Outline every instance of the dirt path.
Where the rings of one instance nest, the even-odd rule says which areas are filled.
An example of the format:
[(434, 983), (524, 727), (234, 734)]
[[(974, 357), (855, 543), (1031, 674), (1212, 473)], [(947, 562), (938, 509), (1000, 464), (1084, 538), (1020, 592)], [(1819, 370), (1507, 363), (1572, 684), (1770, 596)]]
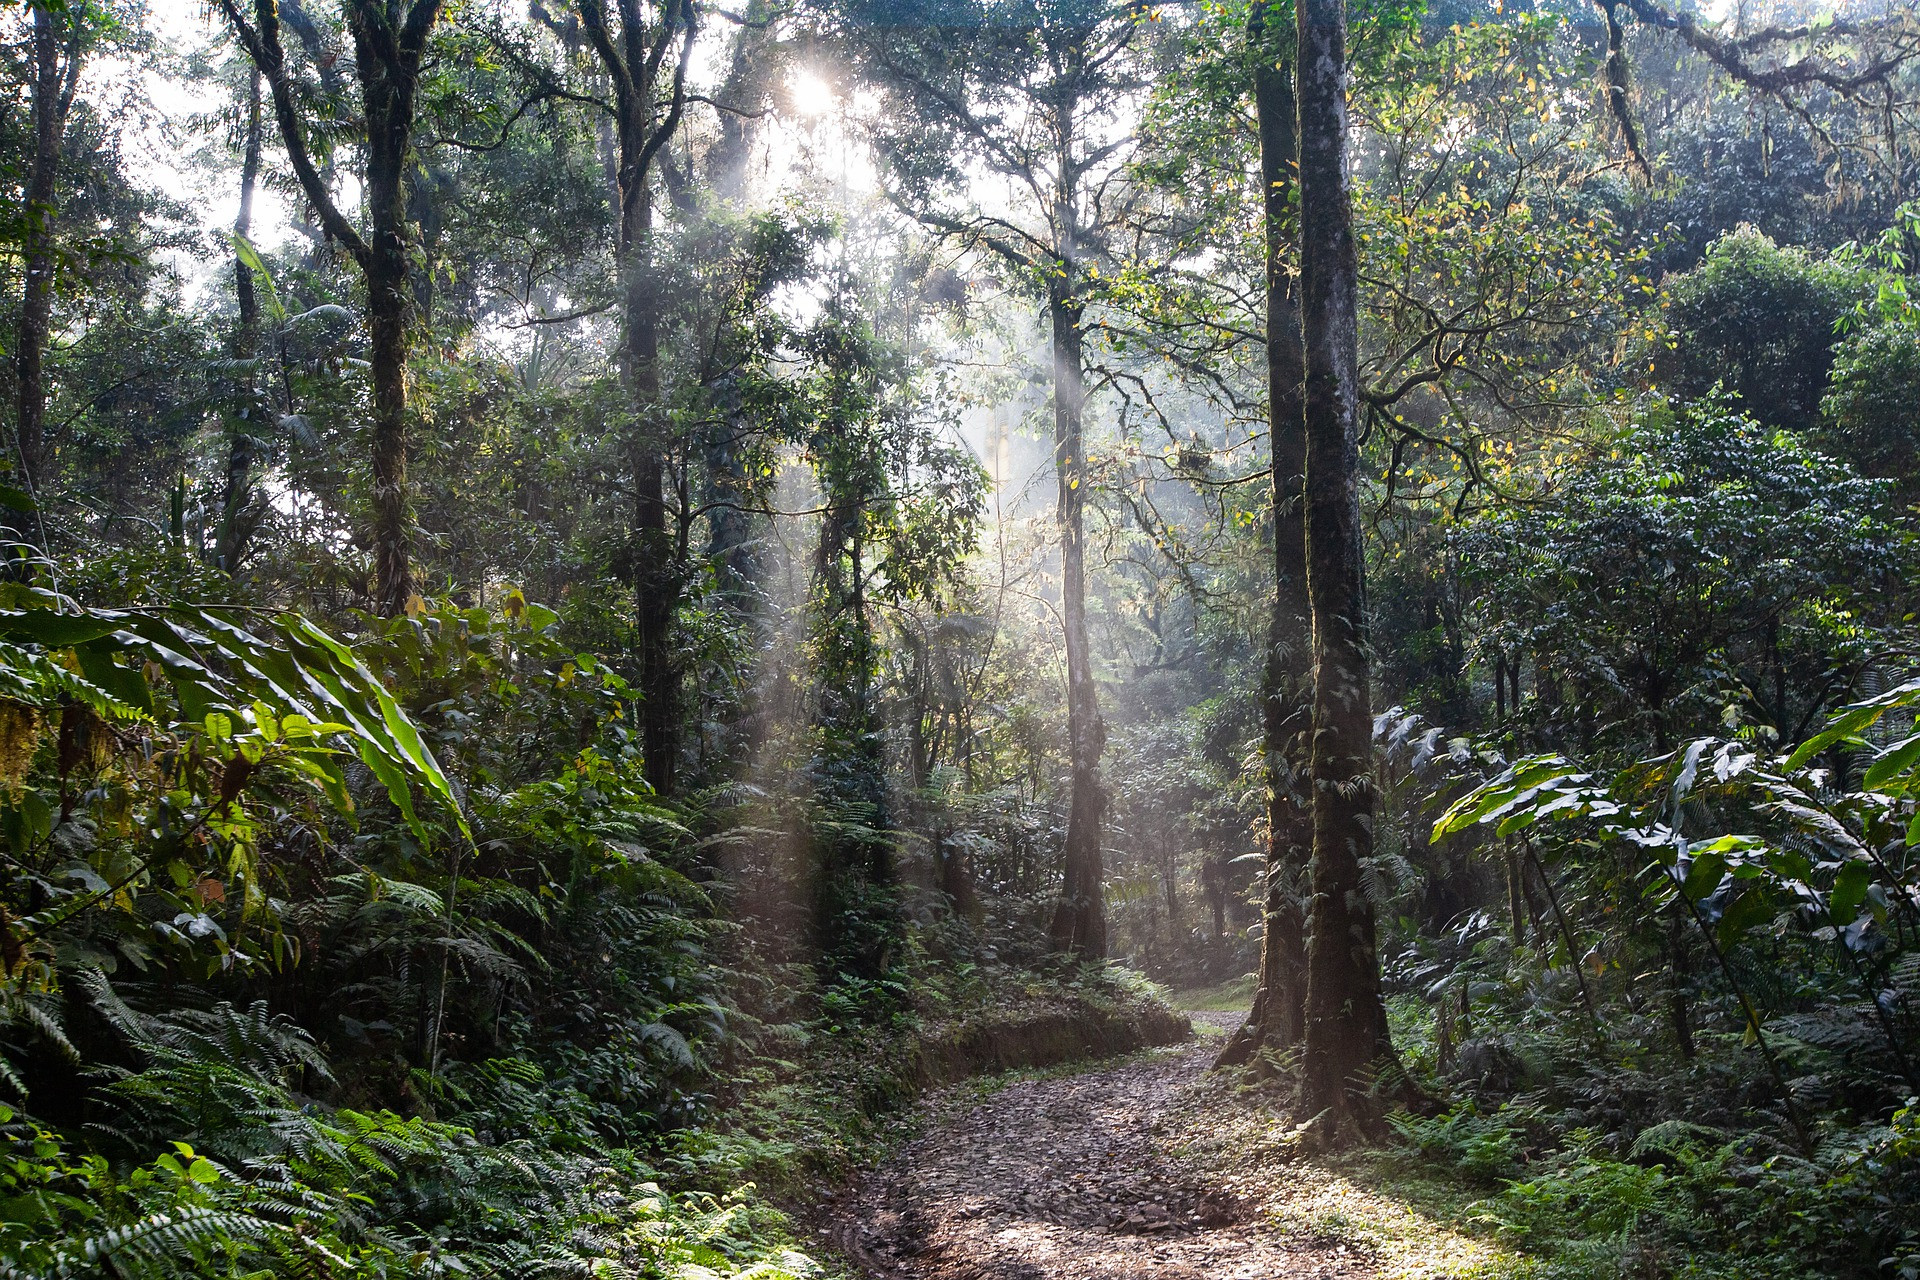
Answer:
[[(1262, 1206), (1179, 1159), (1173, 1148), (1190, 1138), (1194, 1112), (1180, 1109), (1218, 1050), (1215, 1038), (1068, 1077), (1018, 1082), (971, 1109), (937, 1121), (848, 1193), (831, 1233), (835, 1244), (873, 1280), (1121, 1280), (1137, 1276), (1170, 1280), (1266, 1280), (1270, 1277), (1365, 1278), (1373, 1269), (1339, 1247), (1285, 1238), (1264, 1224)], [(1195, 1014), (1195, 1021), (1226, 1027), (1238, 1022), (1238, 1015)]]

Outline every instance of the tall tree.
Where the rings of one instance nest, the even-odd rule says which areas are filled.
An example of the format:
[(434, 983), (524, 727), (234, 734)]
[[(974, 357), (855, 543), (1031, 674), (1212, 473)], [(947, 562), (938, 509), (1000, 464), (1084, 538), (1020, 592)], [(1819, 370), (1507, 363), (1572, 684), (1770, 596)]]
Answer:
[(315, 162), (282, 41), (277, 0), (255, 0), (250, 21), (239, 0), (220, 0), (222, 10), (270, 89), (282, 141), (299, 182), (326, 235), (344, 247), (360, 269), (367, 291), (372, 417), (369, 455), (373, 482), (372, 544), (375, 564), (374, 605), (388, 617), (403, 611), (413, 594), (407, 485), (409, 419), (408, 374), (414, 294), (409, 277), (412, 233), (407, 213), (420, 73), (427, 42), (440, 17), (444, 0), (416, 0), (404, 5), (383, 0), (342, 0), (342, 13), (352, 40), (359, 84), (365, 148), (362, 181), (367, 227), (364, 237), (342, 210)]
[(253, 476), (261, 406), (254, 397), (258, 379), (253, 369), (259, 341), (259, 306), (249, 240), (263, 145), (261, 78), (256, 68), (249, 73), (243, 127), (240, 196), (234, 231), (236, 246), (234, 273), (237, 315), (229, 346), (236, 371), (236, 409), (229, 414), (227, 459), (214, 561), (230, 574), (236, 570), (244, 557), (256, 523)]
[(1307, 571), (1312, 620), (1314, 690), (1310, 771), (1312, 829), (1302, 1090), (1308, 1114), (1323, 1115), (1326, 1135), (1336, 1141), (1368, 1128), (1378, 1114), (1373, 1076), (1392, 1048), (1382, 999), (1374, 915), (1363, 881), (1363, 866), (1373, 853), (1372, 720), (1364, 593), (1364, 536), (1359, 509), (1358, 265), (1353, 223), (1347, 106), (1347, 18), (1344, 0), (1299, 0), (1296, 11), (1296, 55)]
[(1249, 11), (1246, 36), (1258, 137), (1265, 259), (1267, 414), (1271, 453), (1274, 584), (1263, 689), (1264, 753), (1267, 773), (1269, 841), (1265, 866), (1262, 949), (1256, 1000), (1248, 1020), (1223, 1053), (1223, 1063), (1243, 1061), (1261, 1046), (1292, 1048), (1302, 1039), (1307, 964), (1302, 895), (1313, 830), (1303, 759), (1312, 720), (1311, 611), (1307, 581), (1307, 544), (1303, 505), (1305, 454), (1303, 387), (1305, 361), (1292, 263), (1297, 127), (1289, 30), (1268, 0), (1255, 0)]
[(30, 490), (42, 480), (46, 461), (45, 419), (46, 407), (45, 356), (51, 333), (56, 261), (55, 227), (56, 189), (68, 118), (74, 101), (82, 58), (81, 41), (87, 16), (83, 6), (35, 0), (30, 5), (31, 149), (27, 157), (22, 214), (22, 298), (14, 348), (15, 408), (15, 451), (9, 463)]
[[(1066, 659), (1070, 773), (1064, 885), (1049, 930), (1056, 949), (1096, 956), (1106, 951), (1101, 840), (1107, 798), (1099, 770), (1106, 737), (1087, 626), (1085, 510), (1092, 476), (1085, 440), (1088, 363), (1086, 322), (1091, 276), (1128, 185), (1116, 179), (1132, 141), (1120, 118), (1144, 83), (1134, 56), (1138, 26), (1132, 8), (1102, 0), (963, 2), (941, 8), (938, 25), (894, 27), (885, 13), (850, 5), (852, 38), (873, 77), (894, 95), (902, 111), (882, 122), (880, 141), (896, 172), (895, 199), (926, 226), (999, 258), (1042, 299), (1050, 346), (1057, 525), (1061, 557), (1061, 621)], [(1017, 210), (1009, 216), (950, 207), (967, 186), (962, 173), (976, 164), (1007, 182)]]
[(668, 0), (657, 10), (636, 0), (616, 0), (612, 14), (603, 0), (581, 0), (578, 10), (583, 30), (612, 86), (616, 145), (617, 257), (622, 313), (621, 371), (633, 405), (624, 449), (631, 504), (630, 578), (634, 595), (642, 703), (639, 707), (648, 780), (660, 794), (674, 791), (680, 748), (680, 672), (674, 653), (673, 626), (687, 571), (669, 528), (667, 486), (673, 440), (660, 370), (661, 286), (655, 255), (654, 165), (684, 117), (688, 64), (699, 23), (692, 0)]

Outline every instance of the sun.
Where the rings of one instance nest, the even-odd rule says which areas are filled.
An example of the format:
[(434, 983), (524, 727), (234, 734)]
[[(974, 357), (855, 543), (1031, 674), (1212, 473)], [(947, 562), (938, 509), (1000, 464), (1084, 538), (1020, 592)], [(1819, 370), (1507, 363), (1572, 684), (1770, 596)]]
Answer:
[(831, 112), (839, 103), (832, 85), (818, 74), (808, 71), (799, 71), (791, 76), (788, 83), (788, 95), (791, 108), (797, 115), (808, 118), (818, 118)]

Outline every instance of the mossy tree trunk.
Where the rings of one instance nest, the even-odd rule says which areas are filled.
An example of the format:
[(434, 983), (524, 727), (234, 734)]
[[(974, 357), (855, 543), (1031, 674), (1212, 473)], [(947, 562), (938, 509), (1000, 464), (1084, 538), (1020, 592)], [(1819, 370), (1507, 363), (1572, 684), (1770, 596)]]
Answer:
[(1358, 276), (1347, 145), (1345, 0), (1299, 0), (1296, 18), (1296, 88), (1299, 131), (1300, 221), (1308, 581), (1312, 613), (1314, 692), (1309, 776), (1313, 820), (1302, 1085), (1306, 1112), (1319, 1116), (1327, 1141), (1343, 1141), (1375, 1129), (1381, 1110), (1376, 1080), (1393, 1053), (1381, 993), (1375, 922), (1362, 877), (1373, 852), (1372, 721), (1364, 588), (1364, 539), (1359, 510)]

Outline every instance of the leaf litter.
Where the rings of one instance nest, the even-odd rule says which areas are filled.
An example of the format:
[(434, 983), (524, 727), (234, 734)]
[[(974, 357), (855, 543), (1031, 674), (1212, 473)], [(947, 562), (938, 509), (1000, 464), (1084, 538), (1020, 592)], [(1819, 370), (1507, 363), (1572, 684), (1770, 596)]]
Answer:
[[(1291, 1177), (1254, 1177), (1196, 1156), (1210, 1147), (1209, 1128), (1243, 1128), (1245, 1104), (1206, 1078), (1219, 1041), (1211, 1039), (1137, 1055), (1075, 1075), (1020, 1080), (968, 1108), (956, 1090), (928, 1101), (923, 1130), (843, 1195), (827, 1232), (836, 1248), (871, 1280), (1266, 1280), (1371, 1280), (1382, 1275), (1371, 1243), (1303, 1227), (1287, 1202)], [(1196, 1013), (1194, 1020), (1224, 1030), (1239, 1020), (1238, 1014)], [(1302, 1189), (1319, 1201), (1327, 1188), (1310, 1179)]]

